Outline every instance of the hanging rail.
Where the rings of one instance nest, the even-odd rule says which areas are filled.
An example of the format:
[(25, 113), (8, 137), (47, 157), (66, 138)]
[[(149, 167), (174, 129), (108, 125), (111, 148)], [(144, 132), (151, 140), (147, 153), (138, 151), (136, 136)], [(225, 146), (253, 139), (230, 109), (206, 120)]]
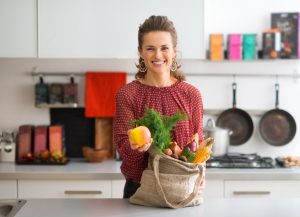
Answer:
[[(295, 79), (295, 80), (300, 78), (300, 74), (298, 72), (294, 72), (294, 73), (287, 74), (279, 73), (275, 74), (261, 73), (239, 73), (241, 74), (233, 73), (185, 73), (185, 75), (190, 76), (195, 76), (220, 77), (276, 77), (289, 77)], [(33, 77), (38, 76), (84, 76), (87, 74), (83, 72), (76, 72), (78, 73), (72, 72), (38, 72), (34, 71), (30, 73)], [(129, 75), (135, 75), (135, 72), (130, 72)]]

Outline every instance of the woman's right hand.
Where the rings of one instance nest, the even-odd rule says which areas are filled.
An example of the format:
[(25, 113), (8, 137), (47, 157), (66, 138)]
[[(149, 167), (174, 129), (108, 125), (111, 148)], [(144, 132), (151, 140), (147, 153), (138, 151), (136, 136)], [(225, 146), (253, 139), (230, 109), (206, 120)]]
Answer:
[[(130, 139), (129, 140), (130, 146), (132, 150), (136, 150), (140, 152), (146, 152), (150, 147), (153, 141), (152, 137), (150, 142), (143, 145), (144, 146), (139, 146), (135, 144), (132, 143)], [(130, 131), (129, 129), (128, 134), (129, 136)]]
[(138, 145), (132, 144), (130, 142), (130, 146), (132, 150), (136, 150), (140, 152), (146, 152), (150, 147), (152, 143), (152, 139), (151, 142), (151, 143), (144, 144), (142, 147), (136, 146)]

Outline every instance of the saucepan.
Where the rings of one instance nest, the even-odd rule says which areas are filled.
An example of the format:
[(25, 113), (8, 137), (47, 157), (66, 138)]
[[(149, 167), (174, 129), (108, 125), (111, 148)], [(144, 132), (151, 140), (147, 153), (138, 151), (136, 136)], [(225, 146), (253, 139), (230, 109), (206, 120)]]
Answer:
[(276, 146), (282, 146), (288, 144), (294, 137), (296, 133), (296, 124), (295, 120), (291, 114), (284, 110), (280, 109), (279, 108), (279, 85), (277, 82), (275, 85), (275, 109), (273, 109), (265, 113), (260, 120), (259, 125), (259, 129), (261, 136), (265, 142), (266, 142), (271, 145)]
[(233, 82), (232, 86), (233, 94), (233, 107), (222, 112), (218, 118), (217, 119), (216, 125), (222, 128), (228, 129), (233, 132), (230, 136), (230, 145), (237, 146), (246, 143), (250, 138), (252, 136), (254, 127), (252, 119), (250, 115), (245, 111), (236, 107), (236, 94), (237, 86), (236, 82)]
[(233, 132), (228, 129), (226, 129), (218, 127), (215, 125), (215, 121), (211, 118), (209, 118), (205, 127), (204, 128), (205, 138), (212, 137), (214, 140), (214, 144), (212, 147), (212, 155), (215, 156), (220, 156), (225, 155), (228, 151), (230, 136), (232, 133)]

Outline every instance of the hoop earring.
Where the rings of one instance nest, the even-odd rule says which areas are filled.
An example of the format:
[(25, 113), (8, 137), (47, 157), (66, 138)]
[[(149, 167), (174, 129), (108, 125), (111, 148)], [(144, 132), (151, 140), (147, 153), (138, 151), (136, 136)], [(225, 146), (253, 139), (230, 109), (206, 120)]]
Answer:
[(172, 59), (172, 64), (170, 69), (172, 72), (176, 72), (178, 68), (178, 64), (175, 58)]
[(140, 62), (139, 67), (139, 71), (143, 73), (145, 73), (147, 70), (147, 68), (143, 59), (141, 59)]

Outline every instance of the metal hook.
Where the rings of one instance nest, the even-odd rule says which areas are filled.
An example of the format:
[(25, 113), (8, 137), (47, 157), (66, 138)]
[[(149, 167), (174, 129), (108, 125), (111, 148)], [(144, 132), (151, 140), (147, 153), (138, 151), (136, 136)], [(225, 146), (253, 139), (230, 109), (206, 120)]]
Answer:
[(74, 84), (74, 73), (71, 73), (70, 76), (70, 80), (71, 84)]
[(43, 85), (44, 81), (42, 73), (39, 73), (39, 81), (41, 85), (42, 83)]

